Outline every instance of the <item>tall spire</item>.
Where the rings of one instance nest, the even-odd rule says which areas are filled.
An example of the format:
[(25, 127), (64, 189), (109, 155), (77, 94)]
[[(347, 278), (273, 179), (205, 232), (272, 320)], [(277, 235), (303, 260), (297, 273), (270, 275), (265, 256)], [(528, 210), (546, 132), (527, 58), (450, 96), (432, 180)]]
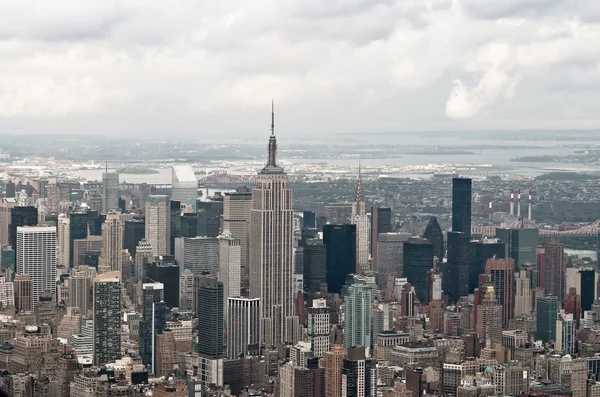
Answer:
[(277, 146), (276, 139), (274, 132), (274, 100), (272, 100), (272, 107), (271, 130), (271, 135), (269, 140), (268, 155), (268, 160), (267, 164), (265, 168), (277, 168), (276, 159)]
[(355, 202), (365, 202), (365, 197), (363, 188), (362, 183), (361, 169), (360, 160), (359, 162), (358, 175), (358, 179), (356, 188), (355, 197)]

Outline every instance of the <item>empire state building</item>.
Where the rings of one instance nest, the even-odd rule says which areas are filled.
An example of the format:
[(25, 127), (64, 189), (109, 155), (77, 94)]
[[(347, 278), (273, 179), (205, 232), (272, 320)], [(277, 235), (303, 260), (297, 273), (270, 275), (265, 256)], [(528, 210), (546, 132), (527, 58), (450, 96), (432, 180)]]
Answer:
[(256, 185), (252, 192), (252, 207), (250, 217), (249, 273), (250, 283), (250, 297), (260, 298), (261, 314), (261, 342), (266, 348), (275, 347), (279, 343), (297, 342), (298, 317), (294, 316), (293, 267), (293, 222), (292, 193), (288, 185), (288, 178), (282, 167), (278, 165), (276, 159), (277, 145), (274, 133), (274, 113), (272, 109), (271, 135), (269, 140), (267, 165), (256, 175)]

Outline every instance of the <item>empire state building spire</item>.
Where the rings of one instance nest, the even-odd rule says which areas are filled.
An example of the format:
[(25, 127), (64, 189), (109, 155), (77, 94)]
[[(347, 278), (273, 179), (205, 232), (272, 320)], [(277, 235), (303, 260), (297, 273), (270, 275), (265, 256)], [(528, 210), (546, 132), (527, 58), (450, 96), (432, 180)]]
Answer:
[(272, 101), (271, 134), (269, 139), (268, 154), (268, 160), (266, 166), (262, 169), (261, 173), (283, 173), (283, 168), (279, 167), (276, 162), (277, 146), (276, 138), (274, 132), (274, 101)]

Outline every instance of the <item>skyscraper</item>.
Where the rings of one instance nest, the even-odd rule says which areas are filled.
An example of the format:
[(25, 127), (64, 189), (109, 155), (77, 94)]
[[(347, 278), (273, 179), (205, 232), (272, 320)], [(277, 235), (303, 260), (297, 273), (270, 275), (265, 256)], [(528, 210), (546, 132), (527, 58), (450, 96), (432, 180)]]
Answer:
[(556, 321), (556, 331), (555, 350), (564, 354), (568, 354), (572, 355), (576, 353), (577, 349), (577, 339), (576, 335), (577, 327), (577, 323), (572, 314), (562, 312), (558, 314)]
[[(180, 233), (181, 237), (197, 237), (197, 213), (183, 213), (180, 217), (180, 225), (181, 231)], [(173, 246), (174, 248), (174, 243)]]
[(404, 242), (403, 255), (403, 259), (404, 275), (408, 281), (415, 289), (416, 294), (420, 302), (427, 305), (431, 299), (429, 296), (428, 276), (428, 272), (433, 268), (434, 246), (430, 241), (423, 239), (418, 239), (414, 238)]
[(471, 232), (471, 211), (472, 189), (472, 180), (468, 178), (453, 178), (452, 183), (452, 231), (466, 233), (470, 236)]
[(25, 275), (17, 274), (13, 281), (13, 288), (14, 292), (15, 308), (17, 313), (23, 311), (33, 311), (32, 290), (33, 290), (31, 277), (29, 275)]
[(293, 222), (292, 193), (288, 186), (288, 178), (282, 167), (277, 164), (276, 157), (277, 145), (274, 130), (274, 115), (272, 114), (271, 132), (267, 165), (257, 174), (255, 187), (252, 192), (252, 208), (250, 218), (250, 296), (261, 298), (261, 336), (263, 344), (268, 347), (277, 346), (278, 343), (295, 342), (297, 338), (298, 317), (294, 316), (293, 268)]
[(514, 278), (515, 268), (513, 259), (507, 258), (509, 259), (489, 259), (486, 264), (485, 270), (485, 274), (489, 276), (491, 282), (494, 286), (495, 293), (499, 303), (503, 306), (502, 324), (504, 328), (508, 328), (509, 322), (513, 317), (514, 311), (514, 306), (515, 292), (514, 288), (515, 282)]
[(325, 370), (325, 397), (337, 397), (342, 396), (342, 372), (344, 357), (344, 346), (335, 344), (330, 352), (325, 352), (323, 356), (323, 366)]
[[(226, 306), (228, 297), (237, 297), (241, 296), (241, 249), (240, 240), (233, 238), (229, 231), (225, 230), (219, 237), (219, 264), (218, 279), (223, 283), (224, 293), (223, 302)], [(225, 305), (224, 310), (225, 318), (227, 314)]]
[(32, 298), (33, 306), (36, 307), (41, 293), (47, 291), (54, 291), (56, 287), (56, 227), (44, 227), (26, 226), (17, 228), (17, 241), (16, 260), (17, 274), (30, 275), (32, 283)]
[(536, 338), (545, 343), (556, 340), (556, 322), (558, 310), (558, 298), (555, 296), (547, 296), (543, 297), (538, 297), (536, 303)]
[(61, 265), (68, 268), (71, 262), (70, 259), (70, 219), (66, 214), (61, 214), (58, 216), (57, 227), (57, 265)]
[(154, 256), (169, 255), (170, 251), (170, 204), (168, 196), (164, 195), (152, 195), (147, 197), (146, 204), (145, 237), (152, 247)]
[(80, 261), (80, 258), (75, 256), (74, 247), (74, 241), (88, 238), (89, 235), (100, 235), (101, 233), (96, 233), (95, 223), (98, 216), (98, 213), (94, 211), (90, 211), (86, 212), (77, 212), (69, 214), (70, 223), (69, 228), (70, 238), (70, 258), (71, 266)]
[(200, 275), (208, 273), (216, 276), (219, 265), (219, 240), (215, 237), (198, 236), (193, 238), (187, 238), (183, 237), (175, 239), (175, 258), (181, 269), (180, 273), (185, 269), (190, 269), (194, 275)]
[(224, 203), (223, 199), (212, 199), (208, 200), (197, 200), (197, 219), (198, 223), (197, 228), (197, 236), (218, 237), (221, 227), (221, 220), (224, 208)]
[(381, 290), (385, 290), (391, 277), (404, 277), (404, 261), (403, 257), (404, 247), (404, 243), (409, 240), (412, 236), (410, 233), (400, 232), (398, 233), (379, 233), (377, 244), (378, 246), (378, 268), (377, 272), (378, 278), (378, 285)]
[(119, 173), (112, 173), (106, 172), (102, 174), (102, 213), (106, 214), (110, 211), (119, 211)]
[(442, 230), (435, 216), (432, 216), (429, 221), (423, 234), (423, 238), (429, 240), (433, 245), (434, 256), (436, 256), (439, 262), (442, 262), (445, 255), (444, 238)]
[(539, 232), (537, 228), (526, 227), (525, 223), (521, 222), (517, 228), (496, 228), (496, 236), (506, 243), (506, 250), (509, 257), (515, 260), (515, 266), (518, 271), (525, 263), (536, 263), (537, 259), (536, 255), (536, 251), (539, 241)]
[(378, 238), (379, 234), (392, 232), (391, 217), (391, 208), (371, 207), (371, 235), (370, 239), (371, 245), (371, 251), (373, 270), (378, 270)]
[(484, 294), (481, 307), (477, 309), (481, 316), (476, 323), (481, 326), (480, 339), (485, 340), (489, 340), (493, 343), (501, 342), (502, 326), (502, 305), (500, 305), (496, 297), (495, 288), (491, 286), (484, 287)]
[(370, 348), (372, 340), (371, 335), (371, 287), (363, 283), (354, 283), (349, 286), (344, 299), (344, 344), (346, 349), (355, 346), (362, 346)]
[(198, 353), (205, 358), (214, 359), (222, 358), (223, 348), (223, 284), (214, 277), (201, 277), (197, 294), (198, 300), (198, 307), (203, 309), (198, 312)]
[(179, 201), (171, 200), (170, 203), (170, 250), (169, 255), (174, 255), (175, 245), (174, 241), (176, 237), (181, 237), (181, 202)]
[(521, 270), (518, 276), (515, 281), (515, 303), (514, 316), (518, 317), (524, 314), (529, 315), (532, 311), (531, 283), (531, 280), (528, 276), (527, 271)]
[(482, 238), (484, 239), (470, 241), (469, 245), (470, 249), (469, 276), (469, 294), (478, 286), (478, 278), (480, 274), (484, 274), (486, 264), (489, 259), (496, 259), (505, 258), (506, 250), (506, 244), (494, 238)]
[(366, 347), (353, 347), (348, 349), (347, 356), (343, 361), (342, 376), (342, 396), (348, 396), (375, 397), (377, 394), (377, 388), (376, 365), (375, 360), (367, 358)]
[(564, 282), (566, 267), (564, 260), (564, 245), (557, 240), (553, 240), (545, 245), (544, 262), (544, 282), (543, 289), (547, 295), (553, 295), (557, 297), (559, 301), (562, 301), (564, 297)]
[(252, 206), (252, 193), (237, 192), (235, 193), (225, 193), (223, 212), (223, 230), (229, 230), (233, 238), (240, 240), (241, 252), (241, 281), (243, 289), (248, 290), (249, 286), (248, 255), (249, 256), (248, 236), (249, 230), (250, 213)]
[(194, 275), (189, 269), (185, 269), (180, 276), (179, 297), (179, 309), (185, 311), (192, 310), (193, 306), (194, 292)]
[(108, 363), (113, 363), (117, 359), (121, 358), (121, 306), (122, 286), (120, 280), (121, 273), (117, 271), (113, 271), (99, 275), (95, 278), (93, 286), (93, 337), (94, 365), (100, 367)]
[(312, 307), (308, 307), (308, 324), (307, 331), (308, 338), (311, 343), (311, 348), (313, 357), (321, 358), (324, 353), (330, 351), (331, 325), (329, 311), (325, 299), (314, 299)]
[(150, 372), (153, 373), (155, 362), (155, 333), (164, 331), (166, 327), (166, 305), (164, 301), (164, 285), (161, 283), (144, 283), (142, 291), (142, 317), (139, 324), (139, 351), (142, 361), (145, 366), (150, 366)]
[(11, 212), (10, 235), (9, 242), (12, 248), (16, 250), (17, 244), (17, 228), (24, 226), (36, 226), (38, 223), (38, 210), (36, 207), (28, 206), (17, 206), (12, 208), (11, 207)]
[(164, 301), (169, 308), (179, 307), (179, 299), (180, 295), (179, 290), (180, 268), (173, 260), (166, 260), (161, 260), (155, 261), (147, 266), (147, 274), (149, 278), (155, 282), (163, 284), (164, 288)]
[(198, 196), (198, 182), (193, 169), (191, 166), (183, 165), (177, 165), (172, 167), (172, 191), (171, 196), (172, 200), (176, 200), (184, 203), (189, 200), (195, 200)]
[(469, 263), (469, 250), (470, 234), (461, 232), (452, 231), (447, 233), (447, 237), (448, 257), (445, 270), (442, 279), (444, 285), (443, 289), (447, 294), (451, 302), (456, 302), (462, 296), (467, 296), (469, 292)]
[(145, 223), (143, 219), (135, 219), (125, 221), (124, 228), (124, 241), (123, 245), (134, 258), (136, 253), (137, 246), (140, 240), (145, 239)]
[(328, 225), (323, 226), (323, 242), (326, 246), (326, 276), (327, 288), (329, 293), (340, 293), (347, 276), (354, 273), (356, 260), (356, 225)]
[[(18, 201), (13, 198), (0, 198), (0, 246), (4, 247), (5, 246), (10, 245), (10, 235), (11, 219), (12, 209), (18, 205)], [(13, 244), (12, 249), (16, 248)]]
[(246, 356), (250, 354), (256, 355), (259, 351), (260, 337), (260, 300), (256, 298), (228, 297), (227, 320), (227, 359), (236, 359), (241, 356)]
[(362, 184), (361, 172), (359, 167), (358, 179), (354, 199), (352, 203), (352, 221), (351, 223), (356, 225), (356, 268), (355, 273), (360, 274), (370, 270), (369, 261), (369, 232), (370, 228), (369, 223), (369, 219), (366, 212), (366, 203), (364, 191)]
[(98, 273), (103, 273), (113, 271), (122, 271), (123, 267), (123, 257), (122, 253), (123, 249), (123, 238), (124, 232), (123, 223), (118, 214), (113, 213), (109, 213), (102, 227), (102, 232), (103, 244), (99, 260)]
[(311, 240), (303, 248), (303, 265), (304, 287), (304, 291), (309, 292), (319, 292), (321, 284), (326, 284), (326, 261), (327, 255), (326, 250), (327, 246), (323, 244), (321, 240)]

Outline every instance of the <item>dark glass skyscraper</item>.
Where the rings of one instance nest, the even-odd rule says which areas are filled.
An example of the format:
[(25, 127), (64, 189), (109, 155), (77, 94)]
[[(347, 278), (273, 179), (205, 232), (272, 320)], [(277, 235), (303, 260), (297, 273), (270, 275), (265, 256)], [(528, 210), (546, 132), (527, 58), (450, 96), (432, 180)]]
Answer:
[(38, 223), (38, 211), (36, 207), (30, 206), (19, 206), (11, 208), (11, 222), (10, 227), (9, 242), (12, 248), (16, 251), (17, 235), (17, 227), (28, 226), (36, 226)]
[(155, 338), (153, 337), (156, 332), (162, 332), (166, 327), (166, 305), (164, 301), (164, 286), (160, 283), (144, 283), (142, 290), (142, 317), (139, 324), (139, 351), (142, 361), (145, 366), (151, 365), (154, 369), (155, 361), (155, 348), (154, 343)]
[(181, 215), (180, 223), (181, 221), (181, 237), (197, 237), (197, 213), (185, 213)]
[(323, 242), (326, 246), (326, 280), (329, 293), (340, 293), (348, 275), (354, 273), (356, 266), (356, 225), (347, 224), (345, 225), (332, 225), (328, 224), (323, 226)]
[(471, 232), (471, 211), (472, 189), (472, 180), (468, 178), (453, 178), (452, 187), (452, 231), (467, 233), (469, 236)]
[(310, 211), (303, 211), (303, 221), (302, 228), (315, 228), (316, 226), (316, 215), (314, 212)]
[(582, 269), (580, 271), (581, 287), (580, 285), (581, 307), (581, 312), (589, 311), (595, 299), (596, 286), (595, 283), (595, 274), (594, 270), (590, 269)]
[(181, 201), (171, 200), (170, 203), (170, 255), (174, 255), (175, 245), (175, 238), (180, 237), (181, 235)]
[(164, 301), (169, 308), (179, 307), (179, 285), (180, 267), (176, 264), (174, 260), (166, 261), (154, 262), (147, 267), (147, 277), (151, 279), (154, 282), (162, 283), (164, 286)]
[(315, 241), (309, 241), (303, 248), (303, 266), (304, 288), (305, 292), (319, 292), (319, 285), (326, 283), (326, 246), (319, 240)]
[(469, 293), (472, 293), (478, 286), (478, 276), (481, 274), (485, 274), (485, 267), (487, 260), (493, 258), (500, 259), (505, 258), (505, 254), (506, 250), (504, 242), (501, 242), (497, 239), (483, 239), (485, 240), (471, 241), (470, 245), (469, 282)]
[(452, 231), (447, 233), (447, 238), (448, 256), (445, 271), (442, 279), (444, 292), (448, 295), (450, 302), (456, 302), (462, 296), (467, 296), (469, 292), (469, 249), (470, 235), (466, 233)]
[[(86, 212), (71, 213), (69, 216), (70, 220), (70, 226), (69, 230), (70, 236), (70, 259), (71, 265), (72, 267), (74, 262), (73, 249), (73, 241), (77, 239), (84, 239), (88, 237), (88, 233), (91, 235), (97, 235), (96, 230), (97, 232), (98, 212), (96, 211), (90, 211)], [(101, 223), (100, 225), (100, 231), (101, 229)]]
[(536, 304), (536, 338), (544, 343), (556, 340), (556, 324), (558, 308), (558, 298), (555, 296), (548, 296), (544, 297), (538, 297)]
[(223, 302), (224, 296), (223, 283), (212, 277), (200, 277), (197, 294), (198, 303), (198, 307), (203, 309), (198, 312), (198, 352), (202, 357), (214, 359), (222, 357), (224, 343), (223, 340)]
[(145, 238), (145, 224), (144, 220), (140, 219), (133, 219), (135, 220), (125, 221), (124, 230), (124, 248), (127, 249), (132, 257), (135, 258), (136, 250), (139, 241)]
[(438, 257), (439, 262), (443, 262), (442, 261), (445, 255), (444, 238), (442, 230), (435, 216), (432, 216), (429, 221), (423, 234), (423, 238), (427, 239), (433, 244), (433, 248), (434, 256)]
[(223, 200), (197, 201), (197, 235), (199, 236), (218, 237), (221, 223), (221, 217), (223, 213)]
[(433, 267), (433, 260), (434, 254), (433, 249), (433, 245), (430, 241), (423, 239), (411, 239), (403, 244), (403, 261), (404, 275), (415, 289), (416, 294), (421, 303), (428, 304), (430, 300), (429, 294), (428, 273)]

